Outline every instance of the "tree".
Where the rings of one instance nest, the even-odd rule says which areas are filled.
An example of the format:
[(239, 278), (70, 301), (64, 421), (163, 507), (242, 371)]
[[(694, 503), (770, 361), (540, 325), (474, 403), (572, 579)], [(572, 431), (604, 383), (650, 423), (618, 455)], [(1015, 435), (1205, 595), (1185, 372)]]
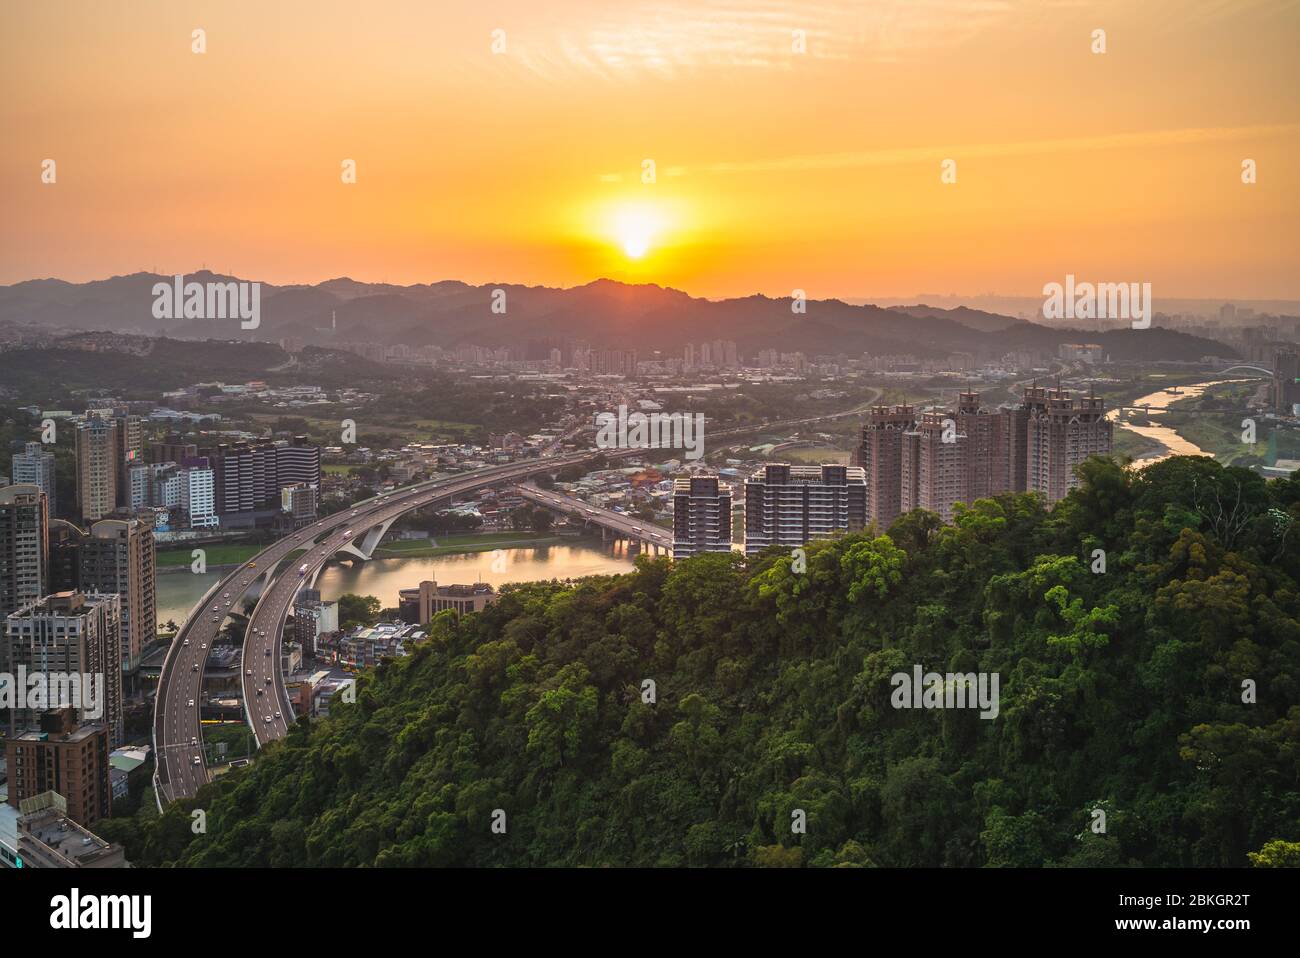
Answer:
[(338, 612), (340, 628), (346, 630), (358, 625), (372, 625), (377, 622), (381, 608), (380, 600), (373, 596), (362, 596), (351, 593), (344, 593), (338, 600)]

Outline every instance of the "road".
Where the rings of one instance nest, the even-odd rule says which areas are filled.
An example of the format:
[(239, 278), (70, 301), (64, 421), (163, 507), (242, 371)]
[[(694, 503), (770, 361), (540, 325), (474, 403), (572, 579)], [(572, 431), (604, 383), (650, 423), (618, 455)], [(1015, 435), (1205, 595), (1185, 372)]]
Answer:
[[(325, 518), (275, 543), (232, 571), (207, 593), (182, 625), (164, 660), (155, 701), (154, 742), (156, 759), (155, 782), (159, 803), (194, 795), (209, 779), (203, 759), (200, 714), (203, 672), (209, 652), (229, 613), (240, 609), (243, 600), (259, 578), (270, 578), (270, 585), (260, 597), (246, 629), (242, 663), (245, 710), (259, 744), (284, 735), (289, 725), (287, 700), (278, 651), (281, 632), (294, 598), (305, 581), (313, 581), (324, 564), (353, 538), (405, 512), (497, 483), (516, 482), (532, 474), (578, 464), (601, 454), (614, 457), (638, 454), (640, 450), (590, 450), (492, 467), (416, 485), (356, 504), (350, 509)], [(306, 550), (295, 562), (308, 567), (302, 576), (296, 569), (277, 575), (278, 568), (294, 551)]]
[(530, 484), (522, 484), (516, 488), (524, 498), (560, 512), (579, 515), (585, 520), (610, 529), (628, 538), (640, 540), (647, 544), (655, 545), (671, 551), (673, 538), (670, 531), (647, 520), (593, 506), (588, 503), (552, 491), (540, 489)]

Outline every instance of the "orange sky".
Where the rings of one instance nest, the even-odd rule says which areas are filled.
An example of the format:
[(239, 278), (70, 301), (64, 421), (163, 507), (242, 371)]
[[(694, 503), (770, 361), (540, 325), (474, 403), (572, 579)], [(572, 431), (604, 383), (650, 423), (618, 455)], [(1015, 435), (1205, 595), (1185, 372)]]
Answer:
[[(206, 267), (279, 284), (340, 277), (407, 283), (449, 279), (573, 286), (601, 276), (658, 282), (701, 295), (905, 296), (913, 292), (1030, 294), (1067, 273), (1100, 281), (1147, 281), (1162, 296), (1300, 299), (1300, 4), (1293, 0), (830, 0), (791, 4), (760, 0), (548, 0), (544, 2), (245, 1), (51, 2), (0, 7), (0, 210), (0, 283), (50, 275), (78, 281), (150, 268), (169, 273)], [(626, 255), (629, 229), (649, 244), (639, 260)], [(1257, 160), (1258, 183), (1241, 184), (1242, 159)], [(1107, 53), (1090, 52), (1092, 29), (1106, 29)], [(957, 183), (940, 182), (942, 159), (957, 161)], [(57, 161), (57, 183), (41, 184), (41, 161)], [(342, 160), (357, 161), (357, 184), (341, 183)], [(206, 30), (207, 53), (191, 53), (193, 28)], [(806, 54), (792, 53), (793, 30), (806, 30)], [(656, 183), (641, 183), (643, 160), (655, 160)], [(492, 53), (492, 30), (505, 30), (505, 52)]]

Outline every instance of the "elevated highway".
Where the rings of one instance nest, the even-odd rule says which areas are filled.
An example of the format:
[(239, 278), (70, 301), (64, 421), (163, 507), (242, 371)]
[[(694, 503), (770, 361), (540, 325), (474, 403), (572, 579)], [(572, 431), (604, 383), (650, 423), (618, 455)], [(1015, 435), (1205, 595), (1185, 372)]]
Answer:
[[(313, 581), (326, 562), (338, 551), (361, 552), (373, 528), (385, 527), (403, 513), (491, 485), (517, 482), (529, 475), (587, 461), (603, 451), (592, 450), (482, 469), (471, 473), (422, 483), (362, 502), (285, 537), (237, 567), (212, 587), (187, 617), (164, 658), (154, 709), (155, 786), (159, 804), (195, 794), (209, 779), (203, 757), (201, 724), (199, 718), (203, 676), (209, 652), (229, 614), (240, 610), (242, 602), (260, 580), (267, 582), (246, 629), (242, 663), (246, 713), (260, 743), (282, 735), (288, 729), (286, 692), (279, 665), (280, 633), (293, 599), (306, 580)], [(296, 563), (307, 568), (301, 576), (294, 568), (281, 575), (281, 565), (297, 552)], [(267, 709), (250, 703), (277, 702)], [(614, 456), (641, 452), (616, 450)]]
[(568, 516), (576, 516), (584, 521), (615, 533), (620, 536), (648, 545), (667, 550), (671, 555), (672, 543), (672, 532), (644, 519), (593, 506), (581, 500), (566, 496), (558, 492), (540, 489), (532, 484), (522, 484), (515, 487), (521, 496), (531, 502)]

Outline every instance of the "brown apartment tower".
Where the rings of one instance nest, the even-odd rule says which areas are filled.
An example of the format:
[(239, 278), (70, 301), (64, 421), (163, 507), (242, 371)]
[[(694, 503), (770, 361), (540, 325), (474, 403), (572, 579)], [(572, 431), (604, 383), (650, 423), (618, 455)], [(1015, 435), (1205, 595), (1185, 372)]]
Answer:
[(1091, 456), (1110, 454), (1114, 426), (1104, 415), (1104, 401), (1090, 392), (1087, 396), (1072, 398), (1069, 391), (1058, 388), (1047, 391), (1045, 408), (1035, 411), (1028, 417), (1026, 474), (1028, 491), (1040, 492), (1050, 505), (1065, 497), (1079, 483), (1073, 469)]
[(872, 407), (863, 428), (862, 439), (855, 462), (863, 468), (867, 482), (866, 521), (875, 524), (878, 531), (884, 532), (902, 512), (903, 434), (915, 427), (915, 411), (911, 405), (884, 406), (880, 405)]
[(23, 802), (49, 791), (56, 792), (66, 800), (67, 817), (84, 827), (89, 827), (101, 819), (109, 817), (111, 805), (109, 728), (105, 723), (78, 723), (75, 709), (65, 708), (41, 713), (39, 728), (7, 739), (5, 750), (9, 780), (7, 803), (17, 808)]
[(924, 414), (919, 424), (903, 435), (902, 507), (904, 512), (920, 508), (938, 514), (947, 522), (953, 519), (955, 502), (968, 502), (969, 438), (960, 432), (955, 418), (948, 414), (930, 412)]

